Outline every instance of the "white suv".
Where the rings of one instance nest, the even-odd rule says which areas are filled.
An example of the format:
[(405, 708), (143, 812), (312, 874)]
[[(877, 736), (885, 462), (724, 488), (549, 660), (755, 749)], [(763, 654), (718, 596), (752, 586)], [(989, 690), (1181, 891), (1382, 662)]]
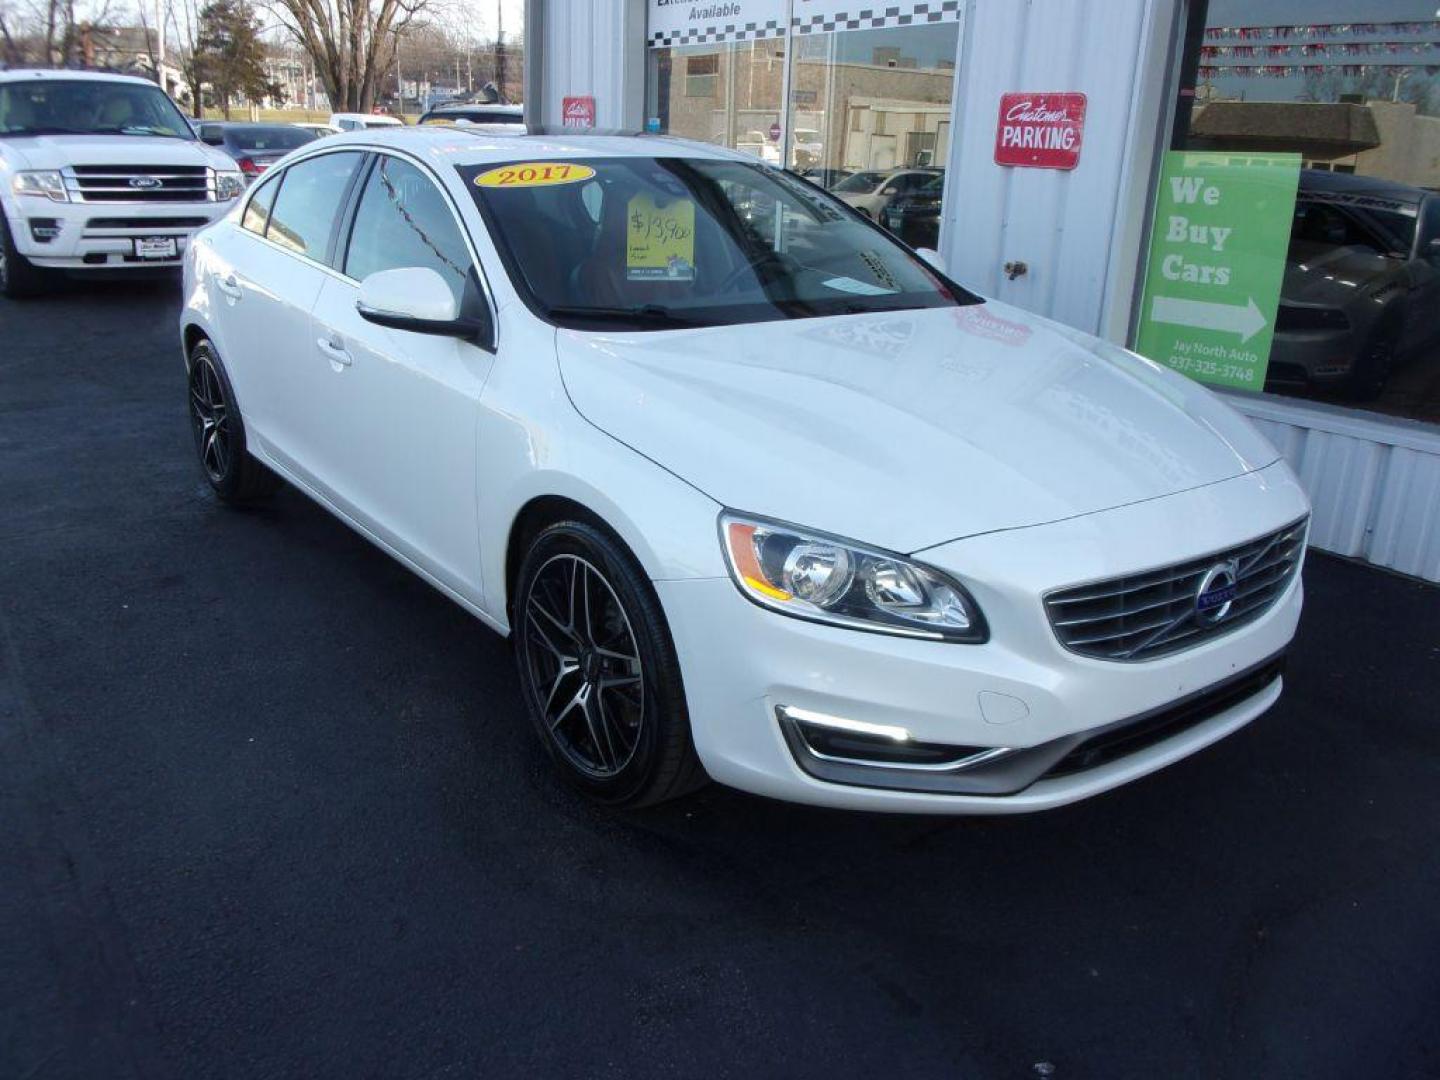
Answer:
[(88, 72), (23, 70), (0, 72), (0, 293), (14, 298), (41, 292), (51, 272), (129, 269), (180, 264), (192, 233), (224, 215), (245, 188), (243, 178), (231, 157), (199, 141), (182, 113), (162, 90), (144, 79)]

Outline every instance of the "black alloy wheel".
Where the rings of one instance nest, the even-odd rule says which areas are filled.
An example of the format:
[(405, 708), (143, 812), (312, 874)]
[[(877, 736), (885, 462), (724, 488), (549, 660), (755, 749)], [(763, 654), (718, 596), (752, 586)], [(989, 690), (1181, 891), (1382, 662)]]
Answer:
[(190, 375), (190, 404), (192, 427), (201, 465), (212, 485), (222, 484), (229, 473), (233, 454), (233, 447), (228, 404), (211, 355), (207, 352), (201, 354), (192, 365)]
[(223, 365), (210, 342), (203, 339), (193, 347), (189, 358), (188, 391), (188, 411), (197, 455), (203, 473), (211, 488), (223, 501), (234, 504), (245, 504), (262, 500), (274, 493), (279, 479), (248, 453), (243, 421), (235, 403), (233, 391)]
[(632, 556), (607, 533), (589, 523), (571, 521), (549, 526), (531, 544), (519, 573), (513, 613), (516, 656), (530, 717), (544, 745), (569, 782), (600, 802), (624, 805), (643, 805), (678, 796), (705, 782), (693, 749), (678, 664), (657, 598)]

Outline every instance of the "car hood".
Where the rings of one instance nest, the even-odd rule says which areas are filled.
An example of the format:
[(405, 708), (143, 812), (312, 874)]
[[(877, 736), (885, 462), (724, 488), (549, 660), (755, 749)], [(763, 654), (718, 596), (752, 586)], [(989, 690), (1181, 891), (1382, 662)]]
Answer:
[(1366, 295), (1383, 282), (1402, 278), (1405, 266), (1400, 260), (1363, 247), (1297, 244), (1292, 246), (1290, 258), (1286, 265), (1282, 288), (1282, 300), (1297, 303), (1345, 305), (1359, 295)]
[(24, 159), (24, 168), (34, 170), (60, 169), (68, 165), (137, 165), (145, 167), (171, 165), (208, 165), (219, 170), (234, 170), (235, 166), (229, 155), (198, 141), (161, 137), (114, 135), (51, 135), (12, 139), (6, 147)]
[(596, 334), (562, 330), (556, 337), (562, 377), (575, 408), (591, 422), (725, 505), (905, 552), (975, 534), (1059, 520), (1213, 483), (1272, 464), (1279, 455), (1249, 423), (1200, 386), (1159, 366), (1044, 319), (992, 302), (983, 305), (673, 331)]

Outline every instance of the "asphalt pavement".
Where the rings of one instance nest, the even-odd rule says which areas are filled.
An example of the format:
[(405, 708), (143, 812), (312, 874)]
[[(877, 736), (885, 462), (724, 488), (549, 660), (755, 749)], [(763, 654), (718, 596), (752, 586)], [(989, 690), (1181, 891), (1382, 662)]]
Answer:
[(1047, 815), (1002, 820), (867, 816), (784, 805), (717, 788), (645, 813), (596, 810), (558, 787), (524, 723), (507, 643), (290, 489), (256, 513), (222, 509), (203, 487), (186, 431), (175, 282), (77, 287), (24, 305), (0, 301), (0, 1077), (911, 1077), (1420, 1077), (1440, 1072), (1440, 590), (1315, 554), (1306, 568), (1308, 603), (1281, 705), (1232, 739), (1127, 788)]

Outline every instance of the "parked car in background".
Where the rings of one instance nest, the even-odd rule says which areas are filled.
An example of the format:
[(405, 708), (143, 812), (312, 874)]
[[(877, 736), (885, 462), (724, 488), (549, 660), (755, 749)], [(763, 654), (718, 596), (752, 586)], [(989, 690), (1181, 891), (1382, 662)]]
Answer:
[(397, 117), (381, 114), (351, 113), (332, 113), (327, 122), (327, 126), (332, 127), (341, 132), (387, 127), (403, 126), (403, 120)]
[(244, 189), (243, 177), (230, 156), (201, 142), (174, 102), (152, 82), (134, 77), (65, 70), (0, 70), (0, 292), (14, 298), (42, 291), (55, 271), (80, 272), (178, 266), (194, 231), (226, 213)]
[[(344, 134), (300, 150), (255, 184), (239, 209), (199, 237), (187, 260), (180, 331), (196, 460), (217, 497), (237, 504), (264, 498), (281, 476), (513, 642), (520, 692), (534, 733), (570, 784), (606, 804), (641, 805), (680, 795), (710, 777), (759, 794), (839, 807), (914, 813), (1018, 813), (1063, 805), (1149, 774), (1238, 730), (1278, 700), (1283, 656), (1299, 620), (1308, 501), (1287, 464), (1251, 424), (1196, 382), (1109, 343), (968, 292), (815, 186), (731, 150), (678, 140), (563, 132), (481, 139), (433, 124), (412, 132)], [(733, 212), (738, 203), (772, 207), (767, 238)]]
[(841, 168), (808, 167), (795, 170), (797, 174), (814, 183), (827, 189), (832, 189), (841, 181), (852, 175), (852, 170)]
[(524, 123), (523, 106), (510, 104), (459, 102), (448, 102), (435, 106), (420, 116), (418, 123), (423, 125), (428, 124), (519, 125)]
[(329, 124), (310, 122), (294, 122), (292, 126), (297, 127), (314, 132), (317, 137), (323, 137), (340, 133), (341, 129), (335, 126)]
[(316, 134), (297, 125), (285, 124), (227, 123), (203, 123), (201, 130), (204, 141), (225, 151), (234, 159), (249, 183), (262, 174), (273, 164), (290, 151), (315, 140)]
[(1372, 399), (1382, 391), (1395, 366), (1440, 343), (1440, 194), (1380, 179), (1308, 169), (1302, 172), (1266, 384), (1275, 389), (1289, 384), (1336, 387), (1355, 399)]
[(941, 173), (937, 169), (896, 169), (888, 171), (867, 170), (855, 173), (836, 184), (831, 190), (835, 195), (872, 220), (879, 221), (883, 212), (897, 196), (908, 194), (918, 189)]
[(885, 227), (913, 248), (937, 249), (944, 180), (943, 174), (936, 174), (912, 193), (896, 196), (882, 214), (881, 221)]

